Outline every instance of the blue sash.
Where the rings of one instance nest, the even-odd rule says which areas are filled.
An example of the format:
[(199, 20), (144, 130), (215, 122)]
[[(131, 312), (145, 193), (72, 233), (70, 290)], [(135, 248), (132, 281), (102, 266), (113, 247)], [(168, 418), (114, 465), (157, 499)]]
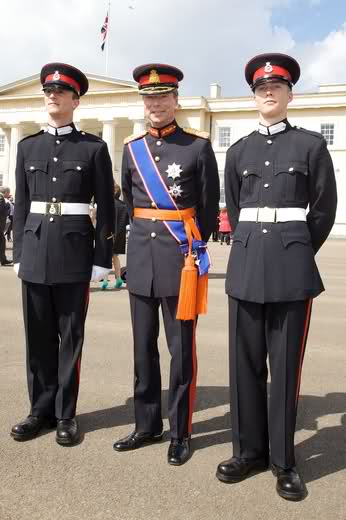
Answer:
[[(134, 163), (150, 200), (155, 203), (158, 209), (173, 210), (179, 210), (174, 200), (171, 196), (165, 183), (153, 159), (146, 141), (145, 137), (140, 139), (133, 141), (128, 144)], [(192, 251), (197, 260), (199, 275), (202, 275), (208, 272), (210, 265), (210, 257), (207, 249), (207, 245), (204, 241), (193, 239), (192, 244)], [(183, 221), (163, 221), (170, 233), (179, 244), (183, 255), (187, 254), (189, 249), (187, 237)]]

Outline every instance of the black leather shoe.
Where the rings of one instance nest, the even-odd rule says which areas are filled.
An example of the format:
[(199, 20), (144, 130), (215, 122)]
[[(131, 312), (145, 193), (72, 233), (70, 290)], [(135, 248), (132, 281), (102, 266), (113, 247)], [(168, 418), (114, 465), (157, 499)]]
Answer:
[(56, 419), (54, 418), (37, 417), (29, 415), (26, 419), (12, 427), (10, 434), (15, 440), (20, 441), (24, 441), (32, 439), (36, 437), (42, 429), (52, 429), (56, 427)]
[(76, 418), (71, 418), (73, 419), (68, 419), (58, 420), (56, 438), (56, 442), (60, 445), (66, 446), (70, 446), (76, 444), (80, 439), (80, 433), (78, 424)]
[(277, 481), (276, 490), (279, 496), (287, 500), (294, 501), (300, 501), (304, 499), (308, 495), (307, 489), (302, 479), (298, 473), (296, 467), (293, 467), (288, 469), (284, 469), (272, 464), (271, 468), (273, 473), (273, 475), (277, 477)]
[(216, 475), (219, 480), (223, 482), (230, 483), (236, 483), (241, 481), (253, 475), (268, 470), (268, 460), (265, 458), (245, 459), (233, 457), (219, 464), (217, 470)]
[(161, 441), (164, 432), (157, 433), (153, 433), (149, 432), (145, 433), (138, 433), (134, 431), (126, 437), (115, 442), (112, 448), (117, 451), (128, 451), (133, 450), (139, 448), (145, 444), (150, 444)]
[(172, 439), (169, 447), (167, 456), (169, 464), (177, 466), (182, 465), (190, 458), (190, 437), (182, 439)]

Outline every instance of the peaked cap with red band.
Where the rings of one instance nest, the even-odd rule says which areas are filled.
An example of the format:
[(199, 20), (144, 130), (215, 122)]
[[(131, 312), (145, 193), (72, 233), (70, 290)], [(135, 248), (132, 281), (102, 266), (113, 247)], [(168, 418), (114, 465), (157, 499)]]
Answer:
[(62, 63), (49, 63), (44, 66), (41, 71), (40, 78), (43, 88), (43, 89), (51, 87), (58, 87), (71, 90), (80, 96), (82, 96), (87, 92), (89, 85), (87, 77), (78, 69), (70, 65)]
[(183, 72), (176, 67), (165, 64), (153, 63), (142, 65), (134, 69), (133, 74), (134, 80), (138, 82), (139, 93), (142, 95), (156, 95), (168, 93), (178, 89), (179, 83), (184, 77)]
[(260, 84), (269, 81), (277, 80), (286, 82), (292, 87), (298, 80), (300, 76), (300, 67), (296, 60), (288, 55), (277, 53), (268, 53), (255, 56), (249, 61), (245, 68), (245, 74), (246, 80), (253, 90)]

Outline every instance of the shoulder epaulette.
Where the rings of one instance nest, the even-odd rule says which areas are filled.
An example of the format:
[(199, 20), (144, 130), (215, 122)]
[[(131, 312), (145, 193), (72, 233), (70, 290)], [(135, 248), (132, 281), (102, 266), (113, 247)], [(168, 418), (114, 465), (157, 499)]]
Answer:
[(29, 135), (21, 139), (19, 142), (22, 142), (33, 137), (37, 137), (36, 136), (44, 134), (45, 132), (44, 130), (40, 130), (40, 131), (34, 134)]
[(320, 139), (324, 139), (323, 135), (321, 133), (306, 129), (299, 126), (292, 127), (298, 130), (308, 134), (316, 137)]
[(124, 144), (127, 144), (133, 141), (141, 138), (145, 136), (149, 132), (144, 132), (137, 134), (133, 134), (129, 136), (124, 139)]
[(247, 135), (242, 137), (233, 143), (232, 143), (230, 147), (232, 147), (241, 142), (245, 140), (252, 135), (256, 133), (256, 131), (255, 131), (251, 132), (251, 133)]
[(85, 136), (92, 140), (102, 143), (106, 142), (100, 137), (94, 134), (87, 132), (86, 132), (83, 130), (79, 130), (80, 135)]
[(195, 136), (200, 137), (204, 139), (209, 139), (210, 135), (208, 132), (202, 131), (196, 129), (185, 127), (184, 126), (183, 130), (185, 133), (190, 134)]

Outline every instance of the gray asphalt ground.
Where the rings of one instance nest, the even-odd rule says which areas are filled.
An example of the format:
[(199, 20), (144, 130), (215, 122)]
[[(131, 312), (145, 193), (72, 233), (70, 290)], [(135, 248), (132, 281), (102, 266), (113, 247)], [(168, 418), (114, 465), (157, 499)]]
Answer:
[[(127, 289), (100, 291), (97, 284), (92, 285), (83, 358), (78, 413), (84, 439), (78, 446), (67, 448), (56, 445), (54, 432), (46, 433), (29, 442), (17, 443), (9, 437), (11, 425), (26, 416), (29, 410), (26, 385), (23, 331), (20, 296), (20, 283), (11, 268), (0, 267), (0, 412), (0, 520), (76, 520), (201, 520), (228, 519), (243, 520), (346, 519), (346, 387), (345, 383), (346, 301), (346, 240), (328, 240), (317, 259), (327, 291), (314, 301), (312, 321), (304, 366), (296, 439), (298, 464), (308, 486), (309, 496), (300, 504), (284, 501), (275, 492), (275, 480), (270, 471), (234, 485), (221, 484), (214, 475), (218, 462), (231, 456), (231, 435), (229, 409), (227, 333), (227, 301), (224, 291), (224, 279), (229, 247), (211, 243), (210, 248), (214, 263), (210, 279), (209, 314), (199, 320), (198, 335), (199, 370), (197, 402), (194, 417), (193, 456), (183, 467), (171, 467), (165, 462), (169, 441), (167, 419), (163, 443), (120, 454), (112, 450), (113, 441), (129, 433), (133, 427), (133, 399), (132, 341)], [(163, 380), (163, 412), (166, 419), (169, 358), (163, 334), (160, 343)]]

